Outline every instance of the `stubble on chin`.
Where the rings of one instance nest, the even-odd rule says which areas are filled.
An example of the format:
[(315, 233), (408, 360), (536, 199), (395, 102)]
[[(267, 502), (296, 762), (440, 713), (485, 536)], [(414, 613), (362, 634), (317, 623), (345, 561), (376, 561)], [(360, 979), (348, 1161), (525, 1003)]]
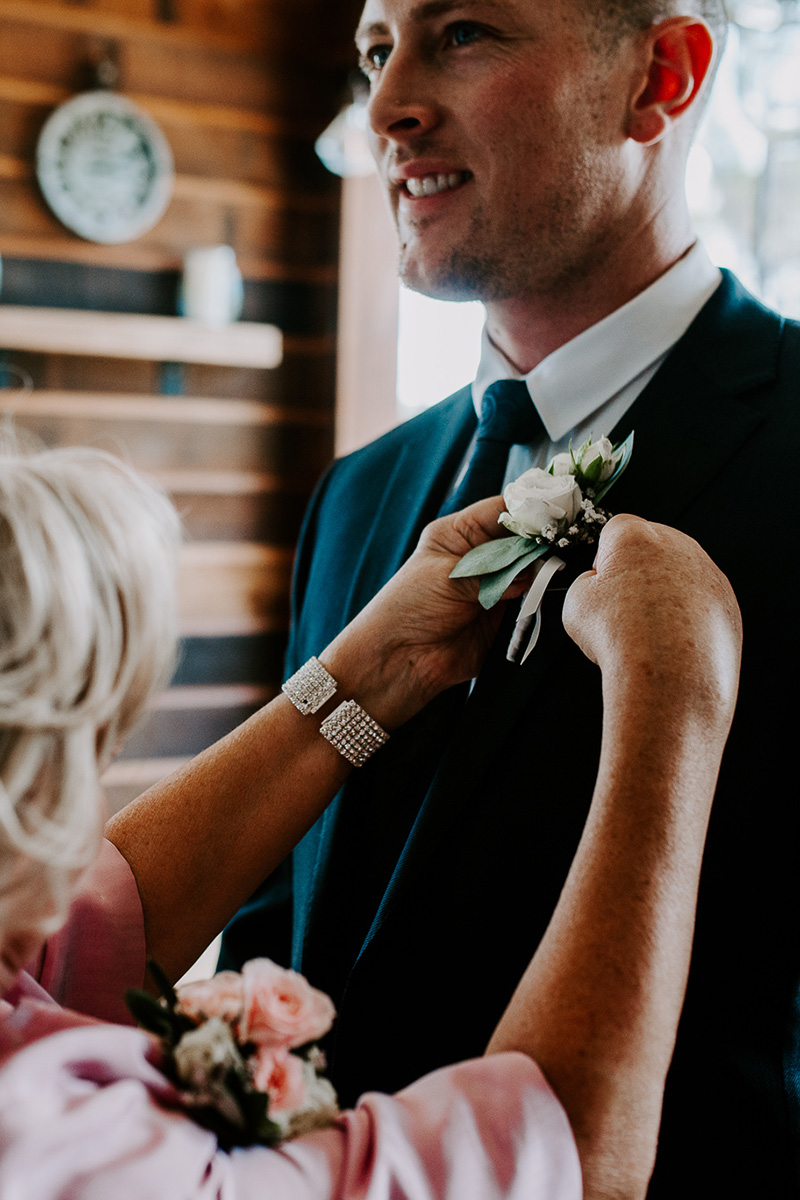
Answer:
[(404, 240), (402, 230), (399, 231), (400, 243), (398, 265), (398, 276), (406, 287), (434, 299), (455, 302), (491, 302), (507, 298), (510, 280), (507, 272), (495, 253), (480, 250), (481, 243), (485, 240), (485, 225), (482, 218), (474, 217), (469, 232), (460, 245), (453, 246), (434, 261), (428, 262), (423, 248), (424, 232), (418, 231), (408, 240)]
[(491, 221), (482, 211), (473, 214), (466, 236), (436, 257), (424, 251), (424, 228), (414, 230), (406, 242), (400, 230), (399, 277), (408, 288), (438, 300), (467, 302), (500, 303), (524, 296), (556, 299), (585, 279), (598, 255), (598, 247), (587, 235), (579, 211), (563, 197), (553, 196), (544, 221), (539, 213), (520, 206), (506, 224), (502, 237), (493, 237)]

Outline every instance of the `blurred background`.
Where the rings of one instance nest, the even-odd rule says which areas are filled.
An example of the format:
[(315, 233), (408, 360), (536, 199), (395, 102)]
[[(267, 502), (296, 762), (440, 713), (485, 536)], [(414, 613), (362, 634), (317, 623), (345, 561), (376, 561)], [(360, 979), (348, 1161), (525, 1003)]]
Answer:
[(309, 0), (4, 0), (0, 10), (0, 415), (52, 445), (91, 442), (117, 451), (164, 483), (183, 514), (186, 534), (181, 574), (182, 656), (174, 684), (105, 778), (109, 804), (115, 810), (179, 763), (233, 727), (274, 693), (281, 683), (293, 551), (302, 514), (314, 484), (334, 452), (341, 186), (315, 153), (315, 141), (338, 110), (352, 64), (352, 34), (359, 6)]
[[(0, 0), (0, 414), (50, 445), (89, 442), (116, 450), (164, 483), (182, 511), (187, 534), (181, 573), (182, 657), (174, 683), (104, 780), (115, 809), (234, 725), (276, 692), (281, 682), (293, 551), (302, 515), (314, 484), (333, 454), (354, 448), (473, 378), (483, 312), (479, 305), (436, 304), (398, 288), (393, 230), (367, 155), (363, 91), (353, 73), (352, 33), (361, 4), (320, 0)], [(743, 0), (731, 5), (732, 35), (691, 163), (688, 191), (697, 226), (716, 262), (733, 268), (754, 292), (786, 313), (800, 317), (800, 4), (794, 0)]]

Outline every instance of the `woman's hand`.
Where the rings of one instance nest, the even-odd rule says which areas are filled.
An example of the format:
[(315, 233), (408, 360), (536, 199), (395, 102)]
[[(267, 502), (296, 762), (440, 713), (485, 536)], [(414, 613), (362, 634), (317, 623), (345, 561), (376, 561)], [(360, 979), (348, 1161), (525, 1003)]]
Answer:
[(741, 645), (741, 616), (729, 581), (693, 539), (671, 528), (628, 515), (613, 517), (601, 534), (594, 569), (578, 578), (567, 593), (563, 613), (564, 628), (586, 655), (603, 669), (605, 695), (625, 689), (628, 699), (646, 704), (675, 705), (728, 727), (736, 701)]
[[(412, 557), (319, 658), (345, 689), (384, 727), (391, 729), (401, 724), (447, 687), (475, 677), (498, 629), (503, 610), (500, 604), (487, 612), (478, 603), (479, 582), (477, 578), (449, 579), (450, 573), (467, 550), (506, 533), (496, 519), (505, 506), (500, 495), (477, 503), (460, 512), (438, 520), (427, 526)], [(530, 573), (521, 575), (507, 591), (504, 599), (519, 597), (528, 587)]]

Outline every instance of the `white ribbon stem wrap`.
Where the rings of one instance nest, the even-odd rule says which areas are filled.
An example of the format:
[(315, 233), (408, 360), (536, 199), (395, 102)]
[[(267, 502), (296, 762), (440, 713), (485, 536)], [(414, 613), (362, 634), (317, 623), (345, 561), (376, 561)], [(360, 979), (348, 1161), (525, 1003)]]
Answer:
[[(558, 571), (562, 570), (566, 564), (559, 556), (554, 555), (537, 564), (536, 575), (521, 607), (507, 653), (507, 661), (524, 663), (537, 644), (541, 626), (541, 605), (547, 588)], [(530, 632), (527, 646), (520, 659), (520, 651)]]

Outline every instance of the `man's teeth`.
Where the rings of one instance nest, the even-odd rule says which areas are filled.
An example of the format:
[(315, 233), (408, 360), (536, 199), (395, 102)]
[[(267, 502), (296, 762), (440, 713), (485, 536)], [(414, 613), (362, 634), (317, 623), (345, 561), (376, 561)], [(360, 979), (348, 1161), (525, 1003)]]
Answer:
[(414, 198), (434, 195), (443, 191), (458, 187), (467, 177), (463, 171), (449, 174), (439, 174), (422, 177), (409, 178), (406, 182), (406, 187), (410, 195)]

